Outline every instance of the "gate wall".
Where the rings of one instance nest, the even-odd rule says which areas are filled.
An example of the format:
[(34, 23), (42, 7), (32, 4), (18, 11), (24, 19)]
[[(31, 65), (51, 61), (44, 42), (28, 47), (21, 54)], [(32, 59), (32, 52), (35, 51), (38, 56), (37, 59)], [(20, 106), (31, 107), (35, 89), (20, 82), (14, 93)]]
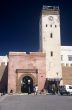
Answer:
[(29, 76), (33, 77), (34, 83), (37, 83), (40, 91), (41, 90), (45, 87), (44, 86), (46, 78), (46, 64), (45, 53), (39, 52), (32, 52), (29, 54), (24, 53), (26, 52), (9, 52), (9, 57), (8, 72), (8, 92), (9, 94), (12, 89), (14, 93), (19, 92), (20, 92), (20, 88), (21, 88), (20, 84), (21, 78), (25, 75), (31, 75)]

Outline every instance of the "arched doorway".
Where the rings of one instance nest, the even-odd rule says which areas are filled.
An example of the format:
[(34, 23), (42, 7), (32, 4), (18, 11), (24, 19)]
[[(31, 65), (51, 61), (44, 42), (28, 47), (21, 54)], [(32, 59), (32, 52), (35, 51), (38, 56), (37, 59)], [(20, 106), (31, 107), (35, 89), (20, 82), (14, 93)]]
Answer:
[(21, 92), (24, 93), (30, 93), (28, 94), (33, 93), (33, 79), (29, 76), (24, 76), (21, 81)]

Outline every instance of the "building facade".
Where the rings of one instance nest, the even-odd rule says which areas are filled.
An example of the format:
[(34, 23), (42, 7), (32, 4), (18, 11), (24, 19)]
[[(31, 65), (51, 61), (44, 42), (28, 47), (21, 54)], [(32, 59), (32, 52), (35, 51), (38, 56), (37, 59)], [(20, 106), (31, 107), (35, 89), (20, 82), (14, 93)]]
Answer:
[(61, 46), (61, 65), (64, 66), (72, 66), (72, 46)]
[(72, 46), (61, 46), (61, 58), (62, 72), (63, 84), (72, 84)]
[(9, 52), (8, 58), (7, 56), (0, 56), (0, 92), (2, 92), (6, 91), (9, 93), (13, 92), (14, 93), (30, 93), (34, 92), (34, 87), (37, 86), (39, 91), (44, 91), (42, 90), (47, 89), (49, 93), (49, 91), (52, 87), (53, 86), (58, 87), (58, 85), (69, 84), (71, 84), (72, 86), (72, 46), (61, 46), (61, 42), (60, 27), (60, 12), (59, 7), (43, 6), (43, 7), (40, 18), (39, 25), (40, 50), (40, 52), (31, 52), (28, 54), (25, 53), (27, 52)]
[(30, 52), (30, 54), (26, 54), (25, 52), (9, 52), (9, 59), (8, 74), (8, 92), (9, 94), (12, 90), (13, 93), (30, 92), (34, 92), (33, 89), (34, 86), (37, 85), (38, 85), (38, 89), (39, 91), (43, 90), (44, 86), (45, 86), (46, 72), (46, 60), (45, 53), (37, 52)]

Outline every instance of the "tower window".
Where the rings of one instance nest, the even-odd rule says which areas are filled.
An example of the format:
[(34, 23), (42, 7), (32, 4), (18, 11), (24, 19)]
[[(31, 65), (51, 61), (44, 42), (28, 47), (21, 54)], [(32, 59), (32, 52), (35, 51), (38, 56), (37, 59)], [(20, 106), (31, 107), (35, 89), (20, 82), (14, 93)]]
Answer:
[(57, 25), (55, 25), (55, 27), (56, 29)]
[(51, 51), (51, 56), (53, 56), (53, 51)]
[(52, 27), (52, 25), (49, 26)]
[(52, 32), (51, 34), (50, 32), (50, 38), (54, 37), (53, 36)]
[(48, 26), (46, 23), (46, 28)]

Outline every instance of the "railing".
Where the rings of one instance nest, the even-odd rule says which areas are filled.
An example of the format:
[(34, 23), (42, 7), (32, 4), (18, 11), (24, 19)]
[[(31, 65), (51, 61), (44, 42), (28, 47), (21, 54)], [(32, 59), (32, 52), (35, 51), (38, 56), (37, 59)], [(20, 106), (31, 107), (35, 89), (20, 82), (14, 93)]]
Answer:
[(43, 9), (44, 10), (52, 10), (56, 11), (59, 10), (59, 6), (45, 6), (44, 4)]

